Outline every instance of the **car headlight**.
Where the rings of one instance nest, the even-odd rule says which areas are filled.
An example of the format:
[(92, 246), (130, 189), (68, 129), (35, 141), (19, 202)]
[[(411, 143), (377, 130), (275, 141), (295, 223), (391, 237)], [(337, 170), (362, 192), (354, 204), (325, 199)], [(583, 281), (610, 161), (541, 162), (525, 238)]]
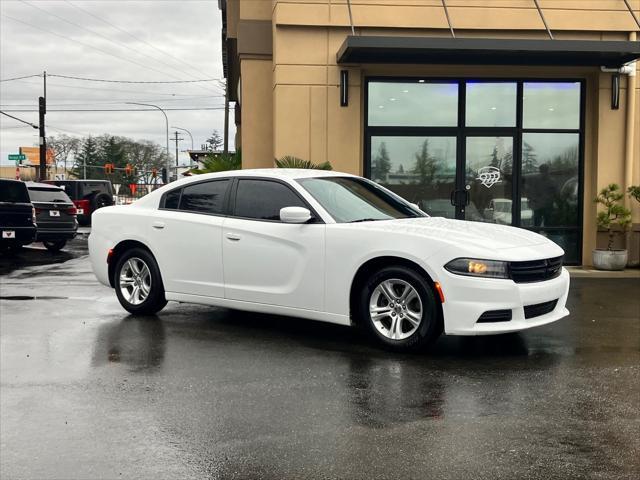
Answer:
[(445, 269), (452, 273), (462, 275), (489, 278), (501, 278), (505, 279), (509, 278), (508, 263), (503, 261), (486, 260), (467, 258), (459, 258), (453, 260), (445, 265)]

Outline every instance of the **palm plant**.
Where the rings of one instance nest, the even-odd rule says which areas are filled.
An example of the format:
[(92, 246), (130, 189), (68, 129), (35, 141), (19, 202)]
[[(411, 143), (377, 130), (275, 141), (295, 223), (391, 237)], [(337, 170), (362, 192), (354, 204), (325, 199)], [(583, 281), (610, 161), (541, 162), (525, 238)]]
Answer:
[(194, 174), (213, 173), (232, 170), (237, 170), (242, 168), (241, 156), (241, 152), (237, 151), (236, 153), (218, 154), (210, 154), (206, 156), (202, 163), (202, 167), (191, 170), (190, 172)]
[(278, 168), (310, 169), (327, 170), (333, 170), (330, 162), (326, 161), (319, 164), (315, 164), (307, 160), (304, 160), (294, 156), (287, 155), (282, 157), (279, 159), (275, 159), (275, 163)]

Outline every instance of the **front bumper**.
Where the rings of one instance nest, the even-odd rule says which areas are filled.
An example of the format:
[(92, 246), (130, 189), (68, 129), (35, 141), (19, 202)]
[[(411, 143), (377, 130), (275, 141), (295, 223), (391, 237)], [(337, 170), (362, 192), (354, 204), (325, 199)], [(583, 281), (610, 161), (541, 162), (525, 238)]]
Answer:
[[(440, 282), (445, 298), (443, 305), (444, 323), (445, 333), (452, 335), (481, 335), (509, 333), (547, 324), (558, 320), (570, 314), (565, 306), (570, 282), (568, 272), (563, 268), (559, 276), (551, 280), (528, 283), (517, 283), (507, 279), (488, 279), (462, 276), (446, 272), (441, 276)], [(557, 299), (556, 307), (548, 313), (530, 318), (525, 318), (524, 307), (549, 302)], [(477, 323), (483, 313), (496, 310), (511, 310), (512, 318), (508, 321)]]

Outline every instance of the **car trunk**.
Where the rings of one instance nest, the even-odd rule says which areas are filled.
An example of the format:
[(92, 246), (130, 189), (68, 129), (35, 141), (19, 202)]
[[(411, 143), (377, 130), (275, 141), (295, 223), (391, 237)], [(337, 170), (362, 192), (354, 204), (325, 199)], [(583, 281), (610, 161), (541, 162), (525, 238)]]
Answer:
[(30, 187), (29, 194), (36, 212), (36, 222), (38, 227), (38, 231), (54, 229), (74, 229), (76, 221), (76, 208), (64, 191), (57, 188), (46, 188)]

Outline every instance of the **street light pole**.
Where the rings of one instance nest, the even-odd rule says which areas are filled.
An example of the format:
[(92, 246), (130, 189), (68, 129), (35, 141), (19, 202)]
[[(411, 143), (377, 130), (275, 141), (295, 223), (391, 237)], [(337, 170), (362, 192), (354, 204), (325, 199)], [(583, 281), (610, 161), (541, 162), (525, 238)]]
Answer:
[[(191, 149), (193, 152), (194, 148), (194, 144), (193, 137), (190, 131), (184, 128), (173, 126), (171, 128), (183, 131), (187, 133), (190, 137), (191, 141)], [(190, 154), (190, 168), (193, 168), (193, 161), (192, 159)]]
[[(166, 158), (167, 168), (169, 172), (171, 168), (169, 149), (169, 125), (168, 118), (164, 110), (160, 107), (156, 105), (152, 104), (141, 103), (133, 102), (126, 102), (126, 104), (138, 105), (143, 106), (147, 106), (155, 108), (161, 111), (165, 117), (166, 129)], [(176, 174), (177, 176), (177, 169)]]

